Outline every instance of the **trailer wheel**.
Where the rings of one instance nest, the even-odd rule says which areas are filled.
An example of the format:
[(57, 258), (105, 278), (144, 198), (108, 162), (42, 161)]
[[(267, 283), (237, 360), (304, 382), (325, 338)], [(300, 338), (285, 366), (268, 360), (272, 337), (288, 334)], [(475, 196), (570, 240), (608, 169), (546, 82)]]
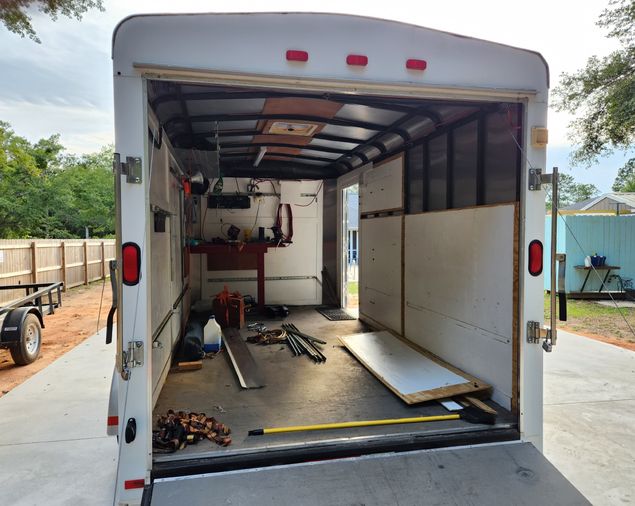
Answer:
[(41, 334), (42, 332), (40, 323), (37, 317), (33, 314), (28, 314), (22, 324), (20, 331), (20, 341), (16, 345), (11, 347), (10, 352), (14, 362), (18, 365), (26, 365), (35, 361), (39, 354), (41, 346)]

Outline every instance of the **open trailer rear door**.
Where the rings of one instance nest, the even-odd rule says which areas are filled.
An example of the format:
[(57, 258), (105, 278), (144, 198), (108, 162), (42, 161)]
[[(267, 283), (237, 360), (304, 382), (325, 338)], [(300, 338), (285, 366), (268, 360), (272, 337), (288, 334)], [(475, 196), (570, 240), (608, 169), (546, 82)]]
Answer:
[(192, 476), (159, 479), (145, 489), (143, 505), (164, 506), (180, 503), (193, 505), (206, 504), (259, 505), (263, 506), (356, 504), (373, 505), (400, 504), (505, 505), (509, 504), (533, 506), (537, 504), (577, 505), (590, 504), (556, 468), (529, 442), (443, 450), (429, 450), (306, 463)]

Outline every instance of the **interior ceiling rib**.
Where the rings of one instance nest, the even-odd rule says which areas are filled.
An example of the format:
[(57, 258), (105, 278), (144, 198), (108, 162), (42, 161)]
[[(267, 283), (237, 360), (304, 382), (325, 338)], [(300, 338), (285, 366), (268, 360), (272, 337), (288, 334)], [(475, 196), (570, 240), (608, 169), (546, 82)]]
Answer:
[[(150, 105), (187, 170), (206, 170), (205, 165), (219, 144), (222, 175), (248, 174), (254, 177), (281, 177), (292, 174), (294, 178), (327, 178), (336, 177), (361, 165), (406, 148), (413, 142), (447, 125), (465, 118), (486, 106), (472, 103), (428, 101), (332, 94), (269, 91), (186, 84), (163, 81), (150, 81), (148, 95)], [(266, 150), (258, 166), (253, 166), (262, 149)], [(193, 152), (209, 153), (194, 156)]]

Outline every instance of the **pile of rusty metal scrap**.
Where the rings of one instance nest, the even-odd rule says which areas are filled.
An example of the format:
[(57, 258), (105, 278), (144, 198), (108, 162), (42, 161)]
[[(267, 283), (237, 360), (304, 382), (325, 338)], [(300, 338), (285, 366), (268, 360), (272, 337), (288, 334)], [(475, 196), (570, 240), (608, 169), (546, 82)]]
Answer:
[(212, 441), (221, 446), (231, 445), (230, 428), (211, 417), (207, 417), (204, 413), (186, 413), (182, 411), (176, 412), (169, 410), (166, 415), (159, 415), (157, 423), (158, 430), (153, 430), (153, 449), (158, 453), (172, 453), (191, 444), (195, 444), (205, 439)]
[(247, 341), (251, 343), (265, 345), (278, 344), (287, 343), (287, 335), (286, 331), (279, 329), (268, 330), (264, 327), (260, 330), (255, 329), (257, 333), (247, 338)]

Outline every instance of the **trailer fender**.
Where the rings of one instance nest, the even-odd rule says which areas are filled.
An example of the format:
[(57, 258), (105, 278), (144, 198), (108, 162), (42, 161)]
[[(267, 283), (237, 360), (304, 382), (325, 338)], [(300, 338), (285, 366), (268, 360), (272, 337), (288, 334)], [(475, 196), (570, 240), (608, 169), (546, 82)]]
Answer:
[(21, 337), (21, 328), (28, 314), (34, 314), (38, 319), (42, 328), (45, 327), (42, 315), (37, 307), (20, 307), (9, 312), (5, 317), (0, 335), (0, 343), (8, 343), (19, 342)]

